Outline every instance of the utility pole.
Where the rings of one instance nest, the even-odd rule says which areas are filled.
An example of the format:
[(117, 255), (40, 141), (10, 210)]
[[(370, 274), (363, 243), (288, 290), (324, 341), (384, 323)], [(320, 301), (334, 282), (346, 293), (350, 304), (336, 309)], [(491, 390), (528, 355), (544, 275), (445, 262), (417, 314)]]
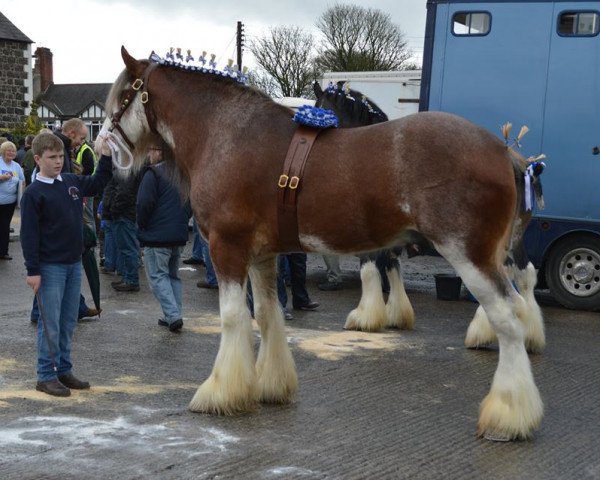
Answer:
[(242, 54), (244, 42), (244, 28), (242, 22), (238, 20), (237, 25), (237, 33), (236, 37), (237, 53), (237, 64), (239, 69), (242, 70)]

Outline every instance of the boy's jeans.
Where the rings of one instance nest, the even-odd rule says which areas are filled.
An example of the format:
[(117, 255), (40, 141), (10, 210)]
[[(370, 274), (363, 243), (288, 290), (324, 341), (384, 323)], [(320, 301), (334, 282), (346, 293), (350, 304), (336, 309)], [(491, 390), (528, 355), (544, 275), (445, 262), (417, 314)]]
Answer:
[[(41, 302), (41, 312), (43, 317), (38, 322), (37, 340), (38, 352), (38, 358), (37, 373), (39, 382), (49, 381), (71, 372), (72, 367), (71, 358), (71, 341), (77, 320), (81, 281), (81, 263), (77, 262), (73, 264), (40, 264), (41, 284), (38, 294)], [(51, 349), (48, 348), (48, 340), (44, 331), (44, 323), (47, 328)], [(57, 373), (53, 369), (53, 359), (57, 369)]]
[(163, 248), (153, 247), (144, 247), (144, 258), (146, 274), (153, 293), (161, 305), (166, 323), (171, 323), (182, 318), (182, 283), (178, 276), (179, 263), (181, 247), (167, 247)]
[(137, 227), (135, 223), (124, 217), (117, 217), (112, 223), (118, 249), (119, 261), (121, 265), (117, 264), (117, 269), (122, 268), (121, 274), (123, 282), (132, 285), (139, 285), (139, 276), (138, 272), (139, 264), (139, 244), (137, 238)]

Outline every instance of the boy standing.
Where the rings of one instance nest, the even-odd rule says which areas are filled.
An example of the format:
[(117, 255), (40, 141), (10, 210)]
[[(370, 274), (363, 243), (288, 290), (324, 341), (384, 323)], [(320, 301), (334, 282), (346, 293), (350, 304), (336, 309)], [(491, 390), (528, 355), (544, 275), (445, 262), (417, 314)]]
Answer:
[(91, 177), (80, 176), (68, 173), (61, 173), (64, 161), (64, 145), (58, 137), (50, 133), (40, 133), (33, 141), (32, 148), (38, 171), (37, 179), (26, 189), (21, 202), (21, 243), (27, 271), (26, 283), (32, 288), (38, 299), (42, 321), (38, 321), (37, 343), (38, 347), (37, 374), (38, 379), (36, 390), (55, 396), (70, 396), (70, 389), (89, 389), (89, 383), (79, 380), (73, 375), (70, 355), (73, 332), (77, 321), (81, 281), (81, 256), (83, 249), (83, 210), (82, 200), (84, 196), (93, 196), (99, 193), (112, 176), (110, 149), (103, 143), (102, 155), (96, 174)]

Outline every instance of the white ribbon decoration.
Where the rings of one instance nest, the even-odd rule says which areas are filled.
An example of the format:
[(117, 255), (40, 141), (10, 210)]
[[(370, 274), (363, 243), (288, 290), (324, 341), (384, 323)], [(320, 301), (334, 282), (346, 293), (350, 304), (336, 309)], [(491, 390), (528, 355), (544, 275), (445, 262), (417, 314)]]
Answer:
[[(134, 162), (133, 156), (128, 147), (121, 138), (113, 133), (103, 129), (98, 136), (104, 138), (111, 151), (113, 165), (120, 170), (125, 171), (130, 170)], [(122, 151), (129, 161), (125, 166), (122, 160)]]
[(526, 169), (524, 174), (525, 186), (525, 211), (532, 211), (532, 206), (531, 189), (533, 173), (533, 166), (531, 163)]

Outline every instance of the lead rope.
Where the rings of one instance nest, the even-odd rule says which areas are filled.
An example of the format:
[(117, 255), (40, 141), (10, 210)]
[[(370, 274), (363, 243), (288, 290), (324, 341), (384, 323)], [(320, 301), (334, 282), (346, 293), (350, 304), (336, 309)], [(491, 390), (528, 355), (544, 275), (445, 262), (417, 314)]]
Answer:
[[(113, 165), (120, 170), (125, 171), (129, 170), (133, 165), (133, 155), (121, 138), (113, 133), (103, 129), (98, 136), (106, 139), (108, 145), (111, 151)], [(122, 151), (123, 151), (129, 162), (125, 165), (122, 160)]]

